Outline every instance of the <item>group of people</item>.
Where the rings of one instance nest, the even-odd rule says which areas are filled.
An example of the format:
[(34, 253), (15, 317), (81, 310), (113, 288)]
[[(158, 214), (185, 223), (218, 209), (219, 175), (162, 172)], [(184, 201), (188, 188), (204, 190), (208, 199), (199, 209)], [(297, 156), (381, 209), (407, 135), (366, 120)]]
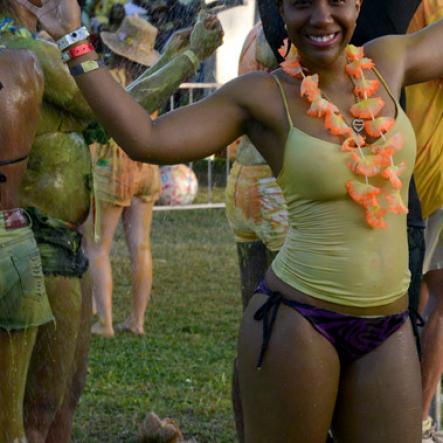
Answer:
[[(92, 211), (98, 219), (100, 210), (91, 211), (91, 200), (97, 208), (105, 187), (94, 185), (93, 175), (98, 175), (92, 166), (90, 150), (82, 134), (96, 119), (62, 59), (60, 50), (48, 34), (37, 33), (37, 16), (16, 0), (5, 0), (0, 3), (1, 108), (3, 117), (0, 125), (3, 147), (0, 156), (0, 207), (1, 219), (0, 252), (1, 273), (0, 284), (1, 303), (0, 326), (0, 439), (1, 443), (22, 442), (67, 442), (70, 438), (74, 410), (83, 387), (86, 374), (92, 299), (92, 281), (82, 243), (81, 231), (86, 232), (88, 252), (90, 225), (86, 223)], [(221, 31), (211, 29), (211, 20), (201, 16), (192, 31), (180, 32), (172, 37), (159, 55), (152, 49), (155, 31), (150, 25), (134, 18), (129, 24), (139, 39), (123, 41), (111, 37), (108, 43), (118, 56), (121, 47), (130, 75), (134, 75), (129, 60), (152, 66), (127, 87), (130, 93), (150, 114), (159, 109), (182, 82), (194, 73), (200, 61), (210, 55), (221, 42)], [(101, 163), (107, 154), (106, 147), (97, 147), (98, 152), (104, 152)], [(152, 196), (156, 196), (154, 176)], [(113, 142), (109, 141), (109, 149), (113, 149)], [(138, 218), (136, 223), (146, 223)]]
[[(86, 247), (94, 280), (109, 286), (109, 270), (94, 270), (101, 254), (107, 253), (120, 215), (149, 231), (141, 206), (151, 211), (156, 194), (154, 164), (177, 163), (207, 157), (242, 137), (227, 189), (229, 219), (238, 244), (244, 310), (234, 371), (233, 396), (239, 440), (248, 443), (320, 443), (329, 438), (342, 442), (430, 443), (440, 441), (428, 418), (431, 397), (442, 371), (441, 229), (441, 186), (443, 42), (443, 5), (437, 0), (410, 1), (312, 0), (259, 0), (261, 20), (248, 37), (241, 54), (240, 75), (206, 99), (154, 119), (149, 117), (220, 43), (222, 31), (215, 16), (200, 16), (191, 35), (183, 33), (173, 36), (158, 60), (153, 46), (145, 43), (131, 53), (136, 34), (143, 33), (137, 17), (121, 24), (126, 31), (101, 37), (115, 56), (126, 58), (124, 68), (108, 72), (81, 27), (81, 10), (76, 0), (1, 0), (0, 43), (6, 48), (0, 52), (0, 105), (7, 117), (0, 125), (6, 148), (0, 154), (0, 272), (9, 278), (0, 279), (0, 370), (7, 380), (0, 388), (0, 442), (68, 442), (73, 411), (84, 382), (92, 288), (78, 228), (88, 217)], [(93, 187), (89, 150), (80, 132), (96, 119), (112, 138), (105, 146), (96, 146)], [(428, 294), (429, 303), (419, 306), (424, 227), (411, 177), (413, 173), (426, 222), (426, 253), (422, 294)], [(431, 313), (424, 330), (421, 369), (414, 332), (418, 310)], [(113, 335), (109, 308), (97, 298), (102, 323), (94, 329), (104, 335)], [(147, 278), (138, 306), (144, 314), (150, 282), (149, 272), (139, 278)], [(132, 313), (123, 326), (138, 334), (144, 329)], [(149, 200), (143, 200), (137, 186), (150, 176)], [(37, 20), (57, 45), (35, 35)], [(134, 62), (152, 67), (136, 78)], [(400, 103), (404, 86), (406, 90), (406, 114)], [(91, 192), (96, 195), (94, 211), (90, 211)], [(93, 230), (101, 240), (96, 247)], [(133, 27), (139, 30), (126, 40)]]

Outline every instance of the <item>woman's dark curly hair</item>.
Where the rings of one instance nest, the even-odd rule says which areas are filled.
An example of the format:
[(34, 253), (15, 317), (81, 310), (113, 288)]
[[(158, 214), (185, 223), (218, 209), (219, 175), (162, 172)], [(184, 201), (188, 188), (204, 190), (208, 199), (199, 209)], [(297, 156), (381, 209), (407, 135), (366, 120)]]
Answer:
[(283, 61), (283, 59), (278, 52), (278, 50), (282, 45), (285, 38), (287, 38), (287, 34), (284, 27), (284, 23), (281, 17), (278, 7), (278, 2), (270, 0), (258, 0), (258, 6), (259, 12), (263, 26), (264, 33), (268, 42), (279, 62)]

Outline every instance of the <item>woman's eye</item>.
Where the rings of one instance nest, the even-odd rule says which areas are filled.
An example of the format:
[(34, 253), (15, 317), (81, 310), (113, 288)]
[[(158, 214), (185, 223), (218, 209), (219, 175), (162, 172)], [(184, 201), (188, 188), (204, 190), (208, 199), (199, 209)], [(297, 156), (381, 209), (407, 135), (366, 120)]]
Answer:
[(346, 0), (330, 0), (330, 3), (333, 5), (341, 5), (346, 3)]

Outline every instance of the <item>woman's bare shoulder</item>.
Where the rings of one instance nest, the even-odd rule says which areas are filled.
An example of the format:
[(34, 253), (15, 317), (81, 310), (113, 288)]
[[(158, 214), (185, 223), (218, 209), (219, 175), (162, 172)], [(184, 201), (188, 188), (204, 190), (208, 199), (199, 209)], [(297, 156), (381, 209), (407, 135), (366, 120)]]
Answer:
[(397, 76), (400, 70), (404, 69), (404, 56), (408, 40), (408, 35), (388, 35), (372, 40), (364, 45), (366, 55), (375, 61), (376, 66), (385, 76), (392, 77)]
[(278, 114), (281, 109), (281, 97), (275, 77), (278, 77), (280, 81), (284, 84), (287, 80), (279, 69), (271, 73), (260, 71), (256, 71), (245, 74), (238, 77), (224, 85), (220, 90), (220, 94), (225, 94), (230, 97), (240, 106), (246, 109), (253, 119), (263, 122), (271, 120)]

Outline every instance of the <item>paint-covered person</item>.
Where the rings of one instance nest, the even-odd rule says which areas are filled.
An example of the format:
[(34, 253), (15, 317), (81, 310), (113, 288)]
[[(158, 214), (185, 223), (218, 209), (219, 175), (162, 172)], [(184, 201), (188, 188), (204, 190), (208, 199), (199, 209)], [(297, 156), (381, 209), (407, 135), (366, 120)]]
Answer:
[(19, 197), (19, 190), (26, 168), (40, 113), (43, 93), (43, 74), (37, 59), (30, 51), (6, 49), (4, 35), (0, 33), (0, 110), (2, 117), (0, 121), (0, 135), (2, 142), (0, 153), (0, 372), (1, 376), (0, 389), (0, 443), (26, 442), (23, 415), (23, 401), (29, 364), (37, 332), (38, 327), (53, 320), (45, 287), (40, 255), (31, 228), (31, 221), (25, 210), (20, 208)]
[[(35, 31), (36, 19), (15, 0), (4, 0), (0, 12), (6, 21), (2, 29), (2, 35), (8, 47), (30, 49), (37, 57), (43, 70), (45, 82), (41, 115), (24, 179), (21, 186), (20, 206), (36, 208), (29, 211), (33, 218), (33, 228), (40, 251), (48, 296), (56, 322), (43, 325), (39, 329), (28, 375), (24, 409), (27, 435), (30, 442), (60, 442), (69, 440), (73, 414), (84, 383), (89, 336), (91, 289), (86, 269), (87, 261), (81, 249), (81, 236), (77, 229), (85, 220), (89, 212), (92, 185), (89, 149), (81, 133), (94, 120), (94, 116), (61, 59), (59, 50), (55, 45), (37, 38), (22, 28)], [(181, 33), (172, 39), (156, 66), (141, 76), (131, 87), (131, 93), (149, 112), (159, 108), (183, 80), (194, 73), (198, 61), (185, 56), (187, 62), (170, 60), (177, 53), (189, 49), (189, 34)], [(220, 35), (206, 29), (204, 22), (200, 22), (194, 46), (204, 41), (202, 56), (207, 56), (220, 42)]]
[[(349, 45), (361, 6), (361, 0), (283, 0), (276, 2), (293, 45), (282, 53), (287, 56), (280, 69), (271, 74), (258, 72), (238, 77), (201, 102), (172, 112), (154, 121), (112, 78), (108, 71), (97, 63), (95, 53), (86, 54), (68, 64), (81, 91), (114, 139), (135, 161), (173, 163), (207, 157), (246, 133), (269, 164), (284, 194), (288, 209), (289, 230), (283, 245), (244, 313), (238, 345), (239, 373), (247, 443), (323, 442), (331, 426), (337, 441), (352, 442), (417, 443), (421, 437), (421, 395), (418, 357), (408, 311), (409, 272), (406, 222), (408, 187), (414, 164), (416, 147), (413, 128), (398, 103), (402, 87), (443, 76), (443, 20), (417, 33), (376, 39), (361, 48)], [(80, 10), (75, 0), (45, 0), (40, 8), (25, 0), (19, 0), (38, 16), (44, 28), (61, 43), (80, 26)]]

